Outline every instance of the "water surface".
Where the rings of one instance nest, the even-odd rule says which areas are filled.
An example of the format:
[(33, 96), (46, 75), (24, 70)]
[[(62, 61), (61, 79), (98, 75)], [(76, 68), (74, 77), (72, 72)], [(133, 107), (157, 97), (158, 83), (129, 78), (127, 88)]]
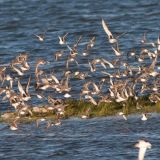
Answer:
[[(89, 57), (84, 57), (78, 56), (79, 67), (75, 68), (74, 64), (70, 66), (74, 70), (81, 68), (82, 72), (88, 70), (87, 61), (98, 57), (102, 57), (112, 61), (115, 57), (105, 35), (101, 25), (101, 18), (105, 19), (108, 23), (114, 35), (118, 35), (124, 32), (128, 32), (119, 39), (121, 49), (123, 53), (123, 58), (127, 59), (127, 52), (133, 48), (139, 49), (140, 39), (145, 31), (148, 38), (155, 42), (160, 32), (160, 4), (159, 0), (154, 0), (150, 1), (144, 0), (140, 0), (130, 1), (124, 0), (119, 3), (117, 0), (108, 1), (104, 0), (100, 1), (94, 0), (89, 0), (85, 1), (81, 0), (72, 1), (62, 0), (48, 0), (44, 1), (36, 0), (27, 1), (27, 0), (20, 1), (4, 0), (0, 0), (0, 65), (8, 66), (13, 59), (23, 51), (29, 52), (29, 63), (34, 66), (35, 60), (41, 57), (50, 62), (46, 70), (48, 73), (54, 71), (57, 75), (64, 72), (65, 64), (65, 57), (59, 62), (55, 62), (54, 57), (54, 52), (62, 48), (58, 43), (58, 35), (62, 35), (69, 31), (68, 41), (72, 45), (81, 34), (83, 37), (82, 43), (86, 43), (92, 36), (96, 36), (96, 44)], [(20, 124), (17, 132), (10, 131), (6, 123), (0, 123), (0, 159), (11, 159), (15, 160), (28, 159), (55, 159), (60, 160), (65, 159), (74, 159), (79, 160), (83, 159), (118, 160), (131, 159), (135, 160), (137, 158), (138, 150), (134, 148), (134, 144), (141, 138), (147, 139), (153, 145), (152, 149), (147, 151), (146, 159), (154, 160), (159, 158), (159, 131), (159, 115), (155, 114), (146, 122), (142, 122), (139, 115), (135, 116), (131, 116), (127, 122), (122, 119), (115, 117), (88, 119), (89, 120), (73, 119), (63, 120), (63, 125), (59, 127), (52, 127), (46, 131), (44, 124), (38, 129), (35, 128), (35, 124)], [(76, 98), (84, 81), (76, 81), (71, 81), (74, 88), (71, 95)], [(46, 40), (42, 43), (38, 42), (34, 35), (46, 32)], [(2, 109), (5, 110), (9, 104), (1, 102)], [(96, 73), (92, 76), (96, 82), (100, 75)], [(26, 75), (33, 74), (34, 68)], [(80, 50), (82, 51), (84, 46), (81, 43)], [(134, 60), (128, 60), (129, 62), (134, 64)], [(40, 101), (34, 100), (35, 105)], [(53, 96), (56, 96), (54, 92), (51, 92)], [(29, 77), (25, 76), (24, 80)]]
[(45, 128), (46, 124), (41, 124), (40, 128), (35, 128), (35, 124), (19, 124), (19, 130), (14, 132), (9, 130), (5, 123), (0, 124), (1, 133), (0, 138), (0, 159), (35, 159), (39, 160), (44, 159), (74, 159), (78, 160), (87, 159), (92, 160), (90, 159), (110, 160), (112, 159), (117, 160), (135, 160), (138, 154), (138, 150), (134, 146), (136, 142), (140, 139), (148, 140), (152, 144), (152, 148), (147, 151), (146, 155), (146, 159), (154, 160), (159, 158), (159, 149), (160, 145), (159, 142), (160, 138), (159, 133), (160, 132), (159, 125), (159, 121), (160, 115), (156, 114), (152, 114), (148, 121), (141, 121), (141, 115), (132, 115), (128, 117), (128, 121), (126, 121), (120, 117), (115, 116), (106, 118), (96, 118), (84, 120), (76, 118), (71, 118), (67, 120), (63, 120), (62, 126), (54, 126), (48, 129)]

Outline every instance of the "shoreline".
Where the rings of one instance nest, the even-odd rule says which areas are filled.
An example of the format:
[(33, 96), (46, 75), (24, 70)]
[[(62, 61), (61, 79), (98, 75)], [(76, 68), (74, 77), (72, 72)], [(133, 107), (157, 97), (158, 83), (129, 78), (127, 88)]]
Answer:
[[(140, 97), (138, 101), (134, 101), (133, 97), (128, 99), (127, 101), (119, 103), (117, 102), (113, 102), (107, 103), (103, 102), (101, 103), (97, 106), (93, 105), (92, 103), (86, 102), (83, 100), (75, 100), (71, 99), (67, 100), (63, 104), (59, 105), (62, 107), (65, 106), (64, 109), (63, 114), (61, 114), (58, 119), (57, 117), (57, 113), (56, 109), (58, 109), (54, 106), (49, 105), (39, 106), (30, 106), (30, 110), (32, 114), (26, 113), (24, 115), (17, 115), (19, 114), (18, 113), (14, 111), (8, 112), (3, 112), (0, 116), (0, 122), (5, 122), (9, 123), (13, 121), (17, 116), (19, 116), (19, 122), (26, 123), (32, 122), (37, 120), (43, 118), (50, 120), (63, 119), (67, 119), (71, 117), (87, 118), (102, 117), (112, 116), (116, 115), (120, 112), (124, 113), (126, 116), (131, 114), (144, 113), (160, 113), (160, 102), (155, 103), (151, 103), (148, 98), (148, 96), (143, 96), (145, 97)], [(39, 108), (38, 112), (36, 112), (35, 108)], [(53, 110), (48, 110), (46, 109), (51, 108), (52, 106)]]

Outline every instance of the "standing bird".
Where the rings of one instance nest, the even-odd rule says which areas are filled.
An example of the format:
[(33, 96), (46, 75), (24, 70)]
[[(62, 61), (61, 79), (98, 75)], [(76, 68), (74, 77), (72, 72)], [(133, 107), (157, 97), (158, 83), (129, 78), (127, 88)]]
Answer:
[(136, 146), (134, 147), (139, 148), (138, 160), (144, 160), (145, 153), (148, 147), (150, 149), (152, 145), (150, 145), (152, 144), (143, 140), (139, 140), (139, 142), (134, 145)]

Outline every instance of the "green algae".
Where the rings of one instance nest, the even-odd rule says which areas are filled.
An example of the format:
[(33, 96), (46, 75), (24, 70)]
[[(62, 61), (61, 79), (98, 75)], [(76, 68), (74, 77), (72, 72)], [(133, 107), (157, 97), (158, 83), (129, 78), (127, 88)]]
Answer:
[[(131, 114), (142, 113), (148, 113), (155, 112), (159, 113), (160, 111), (160, 102), (155, 103), (151, 103), (148, 97), (149, 96), (143, 96), (138, 99), (138, 101), (131, 97), (127, 101), (119, 103), (118, 103), (114, 101), (110, 103), (107, 103), (103, 102), (97, 105), (97, 106), (83, 100), (76, 100), (70, 99), (65, 101), (63, 105), (66, 105), (64, 112), (64, 114), (61, 118), (80, 117), (83, 115), (87, 115), (88, 118), (117, 115), (118, 112), (122, 112), (127, 115)], [(21, 117), (20, 120), (25, 123), (31, 122), (41, 118), (49, 119), (53, 120), (56, 119), (56, 112), (54, 111), (48, 111), (44, 113), (38, 113), (34, 112), (31, 108), (32, 114), (33, 115), (26, 115)], [(11, 121), (17, 116), (16, 112), (7, 112), (0, 115), (0, 122), (7, 121), (7, 122)], [(46, 109), (46, 106), (38, 106), (42, 109)]]

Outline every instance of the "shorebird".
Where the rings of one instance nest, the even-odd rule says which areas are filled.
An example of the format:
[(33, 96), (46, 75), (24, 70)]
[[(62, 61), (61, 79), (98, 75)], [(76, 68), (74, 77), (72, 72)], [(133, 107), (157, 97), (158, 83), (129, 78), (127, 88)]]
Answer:
[(144, 33), (143, 36), (142, 40), (141, 38), (141, 43), (145, 44), (146, 42), (147, 44), (146, 33)]
[(3, 93), (4, 91), (6, 95), (2, 98), (2, 101), (6, 101), (5, 100), (10, 98), (13, 93), (15, 93), (10, 87), (6, 86), (5, 88), (2, 88), (1, 92)]
[(28, 115), (32, 116), (33, 114), (31, 110), (28, 105), (23, 102), (22, 102), (20, 106), (20, 109), (18, 111), (18, 115), (21, 116)]
[[(70, 55), (68, 56), (67, 64), (68, 62), (72, 62), (75, 61), (78, 66), (78, 62), (75, 59), (78, 54), (78, 51), (77, 51), (78, 46), (82, 38), (82, 36), (80, 36), (76, 43), (73, 46), (72, 48), (68, 44), (66, 44), (67, 48), (70, 50)], [(67, 65), (68, 65), (68, 64)]]
[(151, 93), (150, 97), (149, 95), (149, 100), (154, 103), (156, 103), (160, 101), (160, 99), (159, 94), (153, 93)]
[(131, 49), (131, 51), (127, 52), (127, 57), (131, 57), (129, 56), (134, 57), (136, 56), (136, 53), (135, 49)]
[(6, 89), (1, 87), (0, 88), (0, 95), (6, 92)]
[(24, 52), (23, 52), (17, 56), (16, 57), (12, 62), (13, 65), (22, 64), (22, 63), (27, 61), (28, 59), (28, 53)]
[(151, 42), (147, 42), (146, 33), (145, 34), (144, 32), (143, 37), (141, 41), (141, 43), (147, 45), (152, 45), (150, 46), (155, 47), (155, 43)]
[(57, 61), (58, 61), (60, 57), (62, 57), (64, 53), (63, 51), (56, 51), (54, 54), (56, 62)]
[(110, 68), (115, 68), (113, 64), (105, 59), (103, 57), (102, 60), (104, 63), (105, 64), (109, 65)]
[(72, 96), (68, 93), (67, 93), (65, 94), (64, 95), (65, 98), (70, 98)]
[(102, 74), (103, 72), (103, 74), (108, 76), (110, 79), (114, 77), (113, 75), (105, 71), (101, 71)]
[(8, 81), (9, 81), (10, 85), (10, 89), (12, 89), (13, 85), (13, 81), (14, 81), (12, 77), (8, 74), (5, 76), (5, 80)]
[(87, 73), (79, 72), (81, 71), (77, 71), (75, 72), (74, 73), (74, 77), (79, 79), (84, 80), (88, 74)]
[(60, 119), (57, 119), (54, 124), (55, 126), (59, 126), (63, 124), (61, 122)]
[(93, 90), (91, 92), (92, 95), (98, 95), (100, 92), (99, 86), (98, 86), (93, 82), (91, 83), (93, 87)]
[(147, 121), (148, 120), (147, 115), (148, 114), (142, 113), (141, 121), (142, 120), (143, 121)]
[(79, 65), (76, 59), (71, 56), (69, 56), (66, 62), (66, 66), (67, 70), (69, 67), (69, 63), (74, 62), (78, 65), (77, 66)]
[(60, 84), (60, 82), (54, 73), (52, 73), (48, 76), (50, 77), (47, 77), (47, 80), (52, 83), (53, 82), (56, 84)]
[(134, 145), (136, 146), (134, 147), (139, 148), (138, 159), (139, 160), (144, 160), (144, 157), (147, 149), (149, 148), (150, 149), (152, 145), (150, 145), (152, 144), (143, 140), (139, 140), (139, 142)]
[(160, 49), (160, 36), (158, 36), (157, 43), (157, 50), (159, 53)]
[(158, 55), (156, 55), (153, 60), (151, 64), (148, 69), (149, 75), (154, 76), (152, 77), (156, 77), (159, 73), (160, 72), (155, 71), (155, 66), (157, 62)]
[(47, 121), (46, 129), (50, 128), (50, 127), (55, 125), (53, 121)]
[(0, 66), (0, 80), (2, 83), (3, 84), (5, 80), (5, 75), (6, 67), (2, 66), (1, 68)]
[(83, 86), (82, 91), (81, 89), (80, 97), (83, 95), (87, 95), (91, 93), (90, 89), (89, 88), (90, 83), (91, 85), (91, 81), (84, 83)]
[(51, 88), (51, 85), (47, 78), (42, 78), (41, 81), (43, 82), (39, 82), (39, 78), (37, 81), (36, 79), (36, 91), (37, 89), (44, 90), (48, 90), (46, 89)]
[(127, 120), (127, 118), (123, 112), (119, 112), (118, 115), (122, 116), (124, 119), (125, 120)]
[(40, 69), (39, 68), (40, 65), (42, 65), (46, 64), (46, 61), (42, 59), (41, 59), (37, 60), (37, 61), (35, 65), (35, 83), (36, 81), (35, 85), (37, 90), (42, 84), (41, 84), (39, 76), (45, 73), (44, 72), (44, 71)]
[(122, 102), (127, 100), (129, 98), (127, 97), (122, 97), (119, 92), (116, 93), (116, 97), (115, 101), (118, 102)]
[(117, 44), (115, 49), (112, 45), (112, 48), (116, 56), (121, 56), (122, 54), (119, 49), (118, 43), (115, 44)]
[(83, 56), (88, 56), (89, 54), (89, 49), (87, 48), (85, 48), (82, 53)]
[(37, 94), (32, 94), (34, 95), (39, 99), (41, 100), (46, 98), (45, 97), (44, 95), (40, 93), (35, 93)]
[(68, 33), (65, 34), (65, 35), (61, 37), (62, 36), (58, 36), (59, 40), (59, 44), (62, 45), (66, 44), (66, 40)]
[(18, 130), (17, 121), (20, 117), (16, 117), (10, 126), (10, 130), (14, 131)]
[(89, 108), (84, 112), (86, 113), (80, 116), (82, 117), (80, 118), (85, 119), (89, 118), (89, 113), (91, 110), (91, 108)]
[[(65, 92), (69, 92), (71, 89), (70, 85), (69, 87), (69, 82), (70, 74), (67, 75), (63, 78), (61, 80), (59, 85), (57, 87), (56, 85), (56, 89), (55, 87), (56, 91), (58, 91), (60, 93)], [(68, 95), (67, 94), (67, 96), (68, 96)]]
[(43, 42), (45, 38), (45, 34), (38, 34), (40, 35), (34, 34), (34, 36), (36, 36), (40, 42)]
[(117, 43), (117, 39), (114, 38), (107, 25), (103, 19), (102, 20), (102, 26), (108, 37), (109, 43), (114, 44), (112, 43)]
[(15, 93), (12, 93), (9, 98), (10, 105), (14, 107), (16, 111), (17, 111), (17, 110), (19, 107), (21, 103), (21, 100), (20, 96)]
[(88, 62), (89, 68), (90, 66), (90, 71), (93, 72), (97, 71), (96, 70), (95, 66), (92, 65), (91, 62)]
[[(84, 82), (83, 89), (81, 91), (81, 96), (84, 95), (89, 95), (89, 93), (93, 95), (98, 95), (100, 93), (100, 89), (99, 86), (97, 86), (94, 82), (90, 81), (89, 81), (85, 83)], [(84, 98), (91, 99), (91, 100), (94, 104), (95, 102), (94, 103), (92, 99), (93, 99), (91, 96), (87, 97), (87, 96)]]
[(11, 68), (16, 72), (18, 72), (16, 73), (20, 76), (23, 76), (24, 74), (20, 68), (16, 68), (11, 62)]
[(53, 98), (50, 96), (48, 96), (48, 101), (49, 103), (54, 105), (55, 106), (58, 104), (62, 104), (64, 102), (60, 99), (57, 99)]
[(82, 36), (80, 35), (78, 39), (74, 45), (73, 44), (72, 51), (76, 52), (75, 51), (77, 52), (78, 46), (81, 40), (82, 40)]
[(46, 118), (40, 118), (42, 119), (37, 119), (36, 122), (36, 127), (38, 128), (39, 127), (39, 123), (47, 121), (46, 120)]
[(101, 59), (99, 58), (95, 59), (94, 59), (90, 62), (89, 66), (90, 64), (91, 71), (95, 71), (96, 69), (96, 65), (99, 64), (105, 69), (106, 69), (106, 65), (109, 65), (110, 68), (114, 68), (114, 66), (108, 61), (102, 58)]
[(38, 69), (40, 65), (42, 65), (46, 64), (46, 61), (42, 59), (41, 59), (37, 60), (37, 61), (35, 65), (35, 74), (36, 78), (39, 74), (40, 76), (40, 73), (43, 73), (38, 70), (40, 69)]
[(18, 81), (18, 88), (20, 93), (20, 97), (23, 101), (27, 101), (31, 99), (31, 96), (29, 94), (29, 88), (31, 79), (31, 75), (28, 80), (28, 81), (25, 91), (24, 90), (19, 80)]
[(30, 68), (29, 64), (25, 61), (25, 62), (22, 63), (20, 67), (20, 69), (24, 72), (29, 70)]
[(89, 95), (85, 95), (85, 99), (88, 99), (88, 101), (97, 106), (98, 104), (95, 99), (91, 96)]
[(27, 61), (28, 57), (28, 54), (26, 53), (22, 53), (15, 58), (17, 59), (12, 60), (11, 64), (10, 65), (11, 69), (12, 69), (16, 72), (18, 72), (16, 73), (20, 76), (23, 76), (25, 74), (23, 73), (27, 71), (31, 68), (30, 67)]
[(83, 119), (87, 119), (89, 117), (86, 115), (81, 115), (82, 120)]
[(104, 102), (106, 103), (110, 103), (113, 102), (113, 101), (109, 95), (103, 95), (105, 96), (101, 95), (100, 94), (101, 99), (98, 101), (98, 105)]
[(96, 39), (95, 35), (94, 37), (92, 37), (87, 45), (87, 49), (93, 48), (95, 44), (96, 40)]

